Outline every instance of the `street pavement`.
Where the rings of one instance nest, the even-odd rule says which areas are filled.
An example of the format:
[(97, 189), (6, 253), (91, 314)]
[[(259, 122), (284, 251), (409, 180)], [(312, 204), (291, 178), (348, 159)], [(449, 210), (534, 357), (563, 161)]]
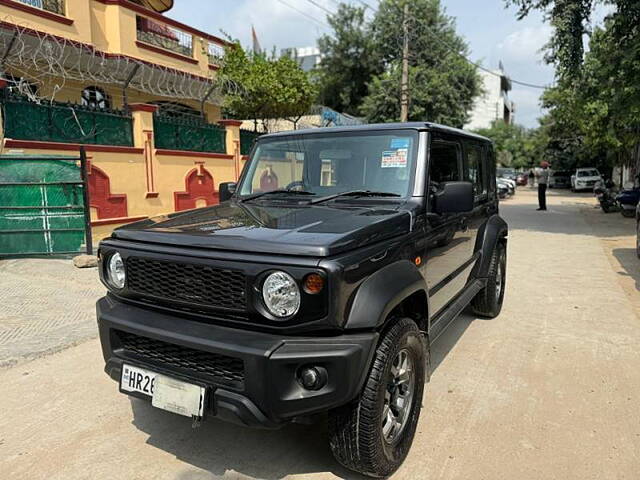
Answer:
[(96, 336), (95, 309), (95, 301), (104, 294), (105, 289), (99, 280), (95, 268), (78, 269), (74, 267), (70, 259), (36, 258), (38, 259), (20, 259), (0, 261), (0, 367), (11, 365), (23, 360), (54, 352)]
[[(510, 226), (506, 302), (500, 317), (485, 321), (465, 312), (439, 340), (433, 349), (434, 372), (427, 388), (414, 445), (394, 479), (639, 479), (640, 468), (640, 308), (638, 304), (640, 261), (634, 255), (634, 221), (596, 210), (593, 197), (550, 192), (548, 212), (535, 212), (535, 194), (526, 188), (500, 207)], [(92, 339), (54, 354), (0, 369), (0, 479), (156, 479), (201, 480), (217, 478), (362, 478), (341, 468), (330, 455), (325, 425), (292, 425), (277, 431), (252, 430), (212, 420), (193, 430), (188, 419), (152, 408), (149, 404), (118, 394), (117, 385), (104, 374), (98, 340)], [(2, 283), (7, 269), (0, 264)]]

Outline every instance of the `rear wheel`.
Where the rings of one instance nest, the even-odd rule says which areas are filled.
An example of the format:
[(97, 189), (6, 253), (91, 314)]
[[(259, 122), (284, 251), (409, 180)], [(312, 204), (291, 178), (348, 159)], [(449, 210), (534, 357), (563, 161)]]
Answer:
[(496, 317), (500, 312), (503, 304), (506, 282), (506, 245), (502, 242), (498, 242), (493, 252), (486, 286), (475, 296), (471, 303), (474, 313), (481, 316), (491, 318)]
[(388, 477), (402, 464), (412, 444), (421, 408), (428, 354), (423, 337), (415, 322), (408, 318), (401, 318), (388, 329), (376, 350), (372, 366), (359, 399), (351, 404), (332, 410), (329, 415), (329, 430), (330, 446), (335, 457), (342, 465), (352, 470), (374, 477)]
[(624, 209), (624, 207), (621, 211), (622, 216), (629, 218), (631, 218), (635, 216), (635, 211), (628, 209)]

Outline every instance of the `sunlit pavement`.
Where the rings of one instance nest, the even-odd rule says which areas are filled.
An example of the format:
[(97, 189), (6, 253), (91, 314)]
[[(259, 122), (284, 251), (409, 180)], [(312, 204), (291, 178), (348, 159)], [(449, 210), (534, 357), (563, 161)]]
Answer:
[[(617, 214), (603, 215), (590, 196), (551, 191), (548, 212), (535, 212), (535, 193), (525, 188), (500, 206), (510, 226), (507, 296), (503, 313), (495, 320), (482, 320), (465, 313), (441, 338), (433, 351), (435, 369), (427, 391), (415, 441), (407, 459), (394, 478), (465, 479), (636, 479), (640, 470), (640, 312), (639, 304), (640, 261), (633, 256), (635, 224)], [(211, 420), (195, 431), (188, 420), (118, 394), (117, 385), (105, 376), (98, 341), (94, 339), (55, 354), (0, 370), (0, 479), (169, 479), (192, 480), (215, 478), (356, 478), (334, 462), (327, 446), (325, 426), (290, 426), (278, 431), (251, 430)]]

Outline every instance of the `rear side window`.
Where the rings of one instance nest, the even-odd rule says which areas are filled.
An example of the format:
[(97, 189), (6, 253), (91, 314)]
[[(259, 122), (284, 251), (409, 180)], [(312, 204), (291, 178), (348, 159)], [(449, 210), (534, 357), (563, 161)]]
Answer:
[(481, 196), (487, 194), (487, 178), (485, 164), (483, 161), (484, 151), (483, 147), (477, 143), (465, 142), (465, 148), (463, 164), (464, 172), (464, 180), (473, 183), (475, 197)]
[(450, 142), (434, 141), (431, 146), (430, 163), (430, 182), (437, 184), (452, 181), (458, 181), (461, 179), (460, 170), (460, 149), (458, 144), (454, 142)]

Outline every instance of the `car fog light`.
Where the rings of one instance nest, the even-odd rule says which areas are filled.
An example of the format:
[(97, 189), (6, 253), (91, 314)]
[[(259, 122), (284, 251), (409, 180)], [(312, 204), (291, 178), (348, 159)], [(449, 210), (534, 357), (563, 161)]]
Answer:
[(118, 289), (123, 289), (125, 285), (126, 275), (124, 265), (121, 255), (117, 252), (109, 257), (106, 271), (108, 280), (110, 284), (114, 287)]
[(299, 376), (299, 380), (301, 384), (305, 389), (310, 390), (318, 390), (325, 386), (327, 382), (327, 374), (326, 370), (322, 367), (304, 367), (300, 372)]

